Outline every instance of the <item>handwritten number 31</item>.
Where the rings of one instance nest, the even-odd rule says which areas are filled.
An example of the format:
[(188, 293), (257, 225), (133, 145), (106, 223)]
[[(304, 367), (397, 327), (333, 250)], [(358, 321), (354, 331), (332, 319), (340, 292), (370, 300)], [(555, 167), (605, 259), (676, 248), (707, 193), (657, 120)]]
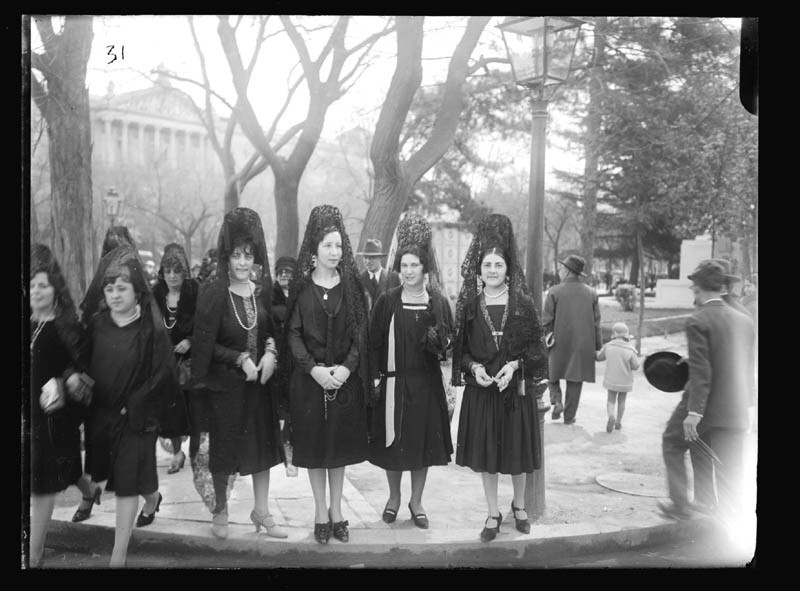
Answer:
[[(107, 64), (107, 65), (112, 63), (118, 59), (117, 54), (114, 51), (114, 45), (105, 46), (108, 48), (107, 55), (111, 57), (111, 60)], [(124, 52), (124, 45), (120, 47), (120, 57), (119, 59), (123, 60), (125, 59)]]

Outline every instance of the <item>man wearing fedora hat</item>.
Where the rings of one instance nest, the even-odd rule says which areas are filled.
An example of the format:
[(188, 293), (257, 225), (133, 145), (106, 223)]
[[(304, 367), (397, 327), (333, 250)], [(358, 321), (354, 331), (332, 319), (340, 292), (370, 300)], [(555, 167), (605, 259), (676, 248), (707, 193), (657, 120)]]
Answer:
[(724, 277), (723, 292), (721, 297), (724, 302), (739, 311), (752, 317), (752, 314), (739, 302), (737, 297), (734, 293), (734, 284), (742, 282), (742, 278), (737, 275), (731, 274), (731, 264), (728, 260), (720, 258), (713, 258), (708, 260), (719, 264), (723, 269)]
[[(689, 275), (697, 307), (686, 323), (689, 374), (687, 386), (680, 402), (668, 421), (662, 437), (662, 453), (667, 471), (667, 481), (671, 505), (658, 503), (665, 516), (679, 519), (689, 517), (698, 505), (713, 508), (715, 504), (726, 515), (740, 516), (742, 507), (744, 448), (745, 436), (750, 424), (749, 409), (754, 403), (754, 350), (755, 332), (752, 318), (724, 302), (722, 297), (729, 279), (725, 266), (714, 260), (705, 260)], [(684, 460), (687, 449), (691, 455), (695, 484), (695, 506), (689, 500)]]
[(367, 296), (369, 309), (371, 310), (379, 295), (388, 289), (399, 286), (400, 280), (399, 274), (392, 270), (387, 270), (382, 268), (382, 258), (388, 254), (383, 251), (381, 240), (377, 239), (368, 239), (363, 251), (356, 253), (363, 256), (366, 268), (364, 272), (361, 273), (360, 278), (363, 288)]
[[(552, 419), (557, 420), (564, 411), (564, 424), (574, 424), (584, 382), (595, 382), (595, 352), (603, 348), (600, 327), (600, 309), (596, 290), (583, 282), (585, 261), (581, 256), (569, 255), (561, 263), (567, 270), (567, 275), (563, 281), (549, 290), (545, 302), (542, 321), (549, 348), (549, 386), (551, 402), (553, 406)], [(559, 383), (562, 379), (566, 381), (566, 396), (562, 406), (562, 391)]]

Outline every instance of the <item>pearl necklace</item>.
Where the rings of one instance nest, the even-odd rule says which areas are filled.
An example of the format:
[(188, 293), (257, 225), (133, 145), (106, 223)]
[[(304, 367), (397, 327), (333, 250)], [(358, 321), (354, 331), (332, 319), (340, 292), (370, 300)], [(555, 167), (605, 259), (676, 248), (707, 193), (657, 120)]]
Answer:
[(422, 289), (419, 293), (416, 293), (416, 294), (412, 292), (404, 285), (403, 289), (406, 294), (410, 297), (415, 298), (419, 298), (417, 299), (424, 297), (426, 291), (424, 287)]
[(229, 297), (232, 305), (235, 317), (240, 326), (245, 330), (249, 331), (256, 327), (257, 321), (257, 312), (256, 303), (253, 289), (251, 284), (250, 286), (250, 295), (253, 308), (254, 312), (256, 312), (256, 317), (252, 325), (248, 327), (243, 323), (238, 314), (232, 294), (233, 294), (232, 290), (228, 289), (229, 293)]
[(495, 295), (492, 295), (487, 292), (484, 287), (483, 292), (485, 296), (486, 297), (492, 299), (496, 299), (507, 293), (508, 289), (507, 285), (503, 290)]
[(165, 298), (165, 303), (166, 309), (171, 315), (175, 316), (171, 324), (167, 324), (166, 315), (162, 320), (165, 327), (170, 330), (174, 327), (177, 321), (176, 315), (178, 308), (178, 303), (174, 308), (169, 305), (169, 294)]

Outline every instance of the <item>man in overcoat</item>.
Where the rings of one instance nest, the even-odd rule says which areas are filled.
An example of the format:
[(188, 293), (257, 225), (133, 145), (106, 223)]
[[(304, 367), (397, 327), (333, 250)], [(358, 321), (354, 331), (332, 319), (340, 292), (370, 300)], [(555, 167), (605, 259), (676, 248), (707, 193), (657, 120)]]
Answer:
[(378, 239), (368, 239), (365, 246), (364, 251), (356, 253), (363, 256), (366, 268), (366, 270), (360, 274), (360, 280), (368, 300), (368, 309), (371, 311), (379, 295), (389, 289), (400, 285), (400, 278), (397, 272), (382, 267), (382, 258), (388, 254), (382, 251), (382, 242)]
[[(658, 504), (667, 516), (680, 519), (690, 516), (697, 505), (690, 504), (684, 460), (686, 449), (691, 451), (695, 480), (695, 492), (698, 493), (698, 461), (709, 463), (713, 460), (713, 473), (717, 507), (728, 515), (740, 516), (744, 486), (744, 444), (750, 423), (749, 409), (754, 403), (755, 381), (754, 368), (755, 328), (751, 318), (723, 301), (727, 278), (726, 267), (713, 260), (706, 260), (701, 262), (690, 277), (697, 307), (686, 323), (689, 372), (689, 380), (681, 401), (668, 421), (662, 437), (662, 452), (665, 463), (671, 505)], [(708, 498), (695, 498), (709, 509), (715, 509)]]
[[(549, 386), (551, 402), (553, 406), (552, 417), (556, 421), (564, 412), (564, 424), (573, 424), (576, 418), (583, 382), (595, 382), (595, 352), (602, 348), (599, 302), (596, 290), (583, 282), (585, 261), (581, 256), (569, 255), (561, 263), (567, 270), (567, 275), (563, 281), (548, 291), (542, 316), (542, 322), (549, 346)], [(559, 381), (566, 380), (566, 396), (562, 406), (562, 393)]]

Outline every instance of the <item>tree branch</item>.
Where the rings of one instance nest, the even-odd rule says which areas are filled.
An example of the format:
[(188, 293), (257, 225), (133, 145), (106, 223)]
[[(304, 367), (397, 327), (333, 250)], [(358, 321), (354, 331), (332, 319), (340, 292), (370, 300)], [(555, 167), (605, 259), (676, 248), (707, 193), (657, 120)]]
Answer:
[(282, 170), (282, 164), (270, 146), (264, 134), (247, 96), (247, 83), (239, 50), (233, 32), (225, 19), (220, 18), (218, 26), (218, 35), (231, 71), (233, 81), (238, 97), (236, 112), (243, 132), (275, 170)]
[(412, 186), (442, 157), (451, 144), (457, 127), (463, 103), (463, 87), (468, 69), (468, 61), (490, 17), (483, 16), (479, 17), (470, 17), (465, 31), (451, 59), (442, 100), (430, 138), (418, 151), (409, 158), (407, 169)]
[(501, 58), (495, 57), (489, 58), (485, 58), (481, 56), (473, 65), (469, 66), (468, 71), (468, 76), (470, 76), (480, 69), (485, 69), (485, 73), (489, 75), (488, 65), (493, 63), (500, 64), (510, 64), (510, 61), (506, 58)]
[(57, 43), (57, 36), (54, 31), (52, 25), (52, 17), (48, 16), (39, 16), (33, 18), (36, 25), (45, 50), (45, 55), (50, 63), (54, 60), (58, 50)]
[(309, 87), (317, 88), (319, 84), (319, 68), (311, 59), (307, 47), (303, 38), (297, 31), (289, 16), (283, 15), (279, 17), (290, 40), (294, 45), (300, 59), (303, 69), (308, 80)]

